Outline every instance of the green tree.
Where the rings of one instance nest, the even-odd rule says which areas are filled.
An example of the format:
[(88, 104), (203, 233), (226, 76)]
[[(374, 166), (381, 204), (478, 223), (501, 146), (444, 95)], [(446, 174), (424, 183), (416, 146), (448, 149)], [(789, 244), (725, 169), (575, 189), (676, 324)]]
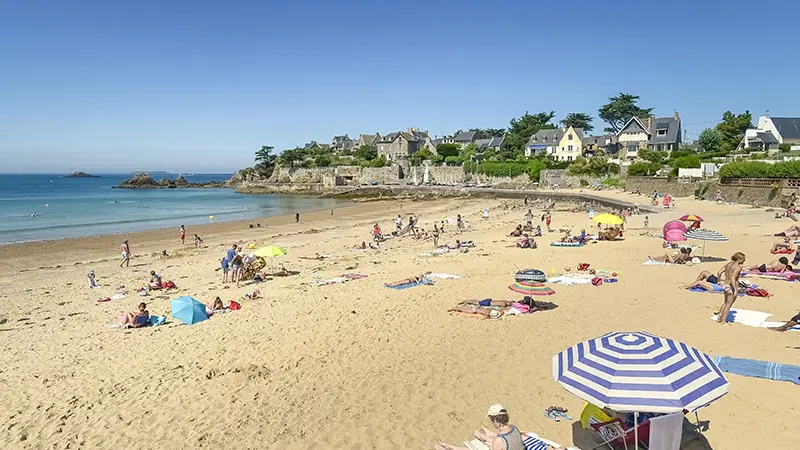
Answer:
[(670, 164), (672, 168), (670, 175), (673, 176), (677, 176), (680, 168), (701, 168), (701, 161), (699, 155), (685, 155), (671, 160)]
[(417, 151), (410, 156), (409, 161), (414, 165), (420, 165), (423, 161), (428, 160), (432, 161), (434, 163), (441, 162), (442, 158), (439, 156), (432, 153), (428, 147), (424, 147)]
[(458, 156), (460, 149), (460, 145), (456, 144), (443, 143), (436, 146), (436, 152), (441, 156), (445, 158), (449, 156)]
[(785, 143), (779, 145), (779, 150), (782, 152), (787, 152), (791, 151), (791, 144)]
[(564, 119), (559, 122), (564, 128), (571, 126), (574, 128), (582, 128), (585, 132), (589, 132), (593, 130), (592, 120), (593, 120), (592, 116), (586, 113), (568, 113)]
[(519, 118), (512, 119), (506, 136), (504, 148), (498, 156), (507, 159), (515, 159), (513, 153), (520, 153), (532, 135), (538, 131), (544, 129), (553, 129), (557, 127), (549, 122), (555, 117), (555, 111), (532, 114), (526, 113)]
[(462, 163), (461, 157), (457, 156), (448, 156), (443, 160), (449, 165), (458, 165)]
[(667, 158), (667, 154), (666, 152), (648, 149), (642, 149), (638, 151), (638, 157), (649, 162), (662, 164)]
[(735, 114), (730, 111), (723, 112), (722, 122), (715, 127), (721, 133), (722, 138), (719, 149), (726, 152), (730, 152), (736, 149), (743, 137), (746, 130), (753, 127), (751, 114), (748, 110), (741, 114)]
[(271, 176), (278, 156), (271, 154), (274, 147), (268, 146), (262, 146), (255, 154), (255, 169), (263, 176), (267, 178)]
[(715, 152), (719, 150), (722, 145), (723, 141), (723, 136), (721, 132), (716, 128), (705, 128), (701, 133), (699, 137), (699, 143), (702, 148), (704, 152)]
[(610, 126), (603, 131), (616, 133), (633, 117), (641, 117), (639, 118), (651, 117), (653, 108), (641, 108), (636, 104), (640, 97), (625, 93), (621, 93), (617, 96), (609, 98), (610, 102), (599, 109), (599, 117)]
[(314, 163), (316, 167), (327, 167), (331, 165), (332, 161), (331, 157), (329, 155), (325, 154), (318, 154), (314, 159)]
[(578, 157), (567, 169), (567, 173), (572, 176), (587, 175), (598, 177), (600, 177), (612, 174), (618, 174), (620, 169), (618, 165), (608, 161), (608, 158), (601, 156), (595, 156), (588, 158)]
[(285, 150), (279, 155), (278, 160), (282, 166), (287, 166), (292, 168), (296, 162), (302, 161), (304, 159), (304, 155), (298, 147), (294, 149), (289, 149)]
[(355, 150), (355, 155), (356, 157), (367, 161), (371, 161), (377, 158), (378, 154), (377, 146), (371, 145), (362, 145)]

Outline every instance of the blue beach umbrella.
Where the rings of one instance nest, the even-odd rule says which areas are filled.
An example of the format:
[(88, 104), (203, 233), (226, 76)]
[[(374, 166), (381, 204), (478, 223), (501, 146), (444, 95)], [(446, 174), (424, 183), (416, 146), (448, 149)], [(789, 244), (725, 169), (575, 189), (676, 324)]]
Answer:
[(663, 413), (675, 413), (683, 411), (695, 411), (728, 393), (729, 383), (711, 357), (683, 343), (642, 332), (613, 332), (575, 345), (553, 356), (553, 378), (570, 392), (590, 403), (617, 411), (634, 413), (634, 424), (635, 448), (638, 449), (638, 412)]
[(189, 296), (182, 296), (171, 301), (172, 312), (172, 316), (176, 319), (188, 325), (192, 325), (196, 323), (204, 321), (208, 318), (205, 305)]

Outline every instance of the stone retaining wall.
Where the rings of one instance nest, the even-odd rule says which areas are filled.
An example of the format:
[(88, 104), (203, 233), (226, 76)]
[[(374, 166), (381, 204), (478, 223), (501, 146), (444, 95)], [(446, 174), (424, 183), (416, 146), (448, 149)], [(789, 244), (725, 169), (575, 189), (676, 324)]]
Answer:
[(708, 200), (714, 200), (718, 189), (724, 201), (761, 206), (770, 206), (783, 207), (788, 206), (789, 196), (793, 193), (800, 194), (796, 189), (784, 188), (775, 188), (768, 186), (741, 186), (725, 184), (720, 184), (717, 180), (709, 181), (686, 182), (680, 181), (676, 178), (652, 177), (628, 177), (626, 187), (628, 191), (639, 189), (642, 194), (648, 196), (655, 190), (660, 194), (676, 197), (686, 197), (698, 195)]

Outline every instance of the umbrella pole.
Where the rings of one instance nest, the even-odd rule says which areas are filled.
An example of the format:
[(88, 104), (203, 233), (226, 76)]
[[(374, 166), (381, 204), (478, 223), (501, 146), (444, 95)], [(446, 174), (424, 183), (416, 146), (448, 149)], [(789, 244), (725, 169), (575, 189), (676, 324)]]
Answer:
[(634, 426), (635, 446), (635, 450), (639, 450), (638, 429), (638, 412), (634, 412)]

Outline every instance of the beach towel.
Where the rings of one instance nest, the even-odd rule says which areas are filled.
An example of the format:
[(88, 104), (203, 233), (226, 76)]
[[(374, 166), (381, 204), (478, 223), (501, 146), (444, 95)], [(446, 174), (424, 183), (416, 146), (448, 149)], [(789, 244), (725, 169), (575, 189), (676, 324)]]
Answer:
[(150, 316), (150, 325), (153, 326), (158, 326), (164, 324), (166, 321), (166, 316), (162, 315), (160, 316)]
[[(534, 433), (522, 433), (523, 443), (525, 450), (545, 450), (549, 447), (557, 448), (561, 448), (561, 445), (543, 438)], [(485, 443), (475, 438), (474, 440), (464, 443), (467, 448), (471, 450), (490, 450), (491, 447)], [(567, 450), (578, 450), (571, 447), (567, 447)]]
[(422, 285), (433, 285), (434, 281), (428, 278), (423, 278), (420, 282), (408, 283), (397, 286), (385, 286), (397, 290), (402, 290)]
[(352, 273), (348, 273), (350, 274), (345, 274), (341, 275), (342, 278), (346, 278), (350, 280), (356, 280), (368, 277), (368, 275), (364, 274)]
[(464, 277), (463, 275), (459, 275), (442, 273), (432, 273), (427, 275), (428, 278), (435, 279), (443, 279), (441, 280), (450, 279), (459, 279)]
[[(713, 290), (710, 292), (699, 286), (697, 286), (687, 289), (691, 292), (710, 293), (723, 293), (723, 287), (718, 284), (712, 284)], [(743, 297), (747, 294), (745, 292), (740, 290), (738, 294), (739, 297)], [(757, 288), (757, 285), (752, 285), (752, 288)]]
[(719, 368), (724, 372), (732, 373), (743, 376), (769, 379), (779, 381), (788, 381), (800, 386), (800, 366), (797, 366), (772, 362), (722, 356), (716, 356), (714, 359)]
[(548, 279), (548, 282), (552, 283), (556, 283), (568, 286), (572, 286), (582, 284), (591, 284), (594, 277), (594, 275), (586, 274), (576, 274), (565, 274), (554, 277)]
[(791, 254), (795, 252), (794, 250), (790, 249), (782, 249), (775, 251), (771, 251), (772, 254)]
[(756, 270), (752, 271), (746, 270), (742, 270), (742, 277), (754, 277), (765, 278), (769, 280), (798, 281), (798, 274), (791, 272), (760, 272)]
[(653, 450), (679, 450), (681, 445), (682, 433), (682, 428), (684, 417), (683, 412), (650, 418), (650, 431), (648, 445), (648, 449)]
[(576, 242), (554, 242), (550, 243), (550, 246), (557, 247), (581, 247), (585, 244), (577, 242)]
[[(754, 327), (760, 327), (762, 323), (773, 314), (758, 311), (739, 309), (731, 309), (727, 318), (727, 322), (732, 322)], [(718, 316), (715, 315), (710, 318), (716, 321)]]
[(642, 264), (645, 265), (654, 265), (667, 266), (671, 266), (676, 265), (676, 264), (661, 262), (650, 259), (648, 259)]
[[(762, 322), (759, 326), (763, 328), (776, 328), (784, 325), (788, 322), (782, 322), (764, 321), (766, 322)], [(790, 328), (786, 331), (800, 331), (800, 325), (796, 325), (796, 326)]]

